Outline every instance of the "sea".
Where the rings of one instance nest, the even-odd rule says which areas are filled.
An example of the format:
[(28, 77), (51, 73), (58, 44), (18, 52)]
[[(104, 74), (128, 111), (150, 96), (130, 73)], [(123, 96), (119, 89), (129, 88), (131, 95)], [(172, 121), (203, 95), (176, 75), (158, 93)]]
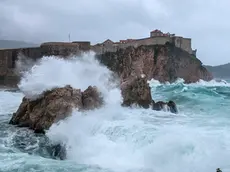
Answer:
[[(128, 108), (120, 106), (122, 99), (117, 79), (112, 79), (112, 72), (96, 60), (93, 53), (87, 53), (79, 57), (72, 56), (69, 60), (55, 57), (44, 57), (34, 64), (19, 60), (16, 65), (23, 78), (18, 85), (19, 90), (0, 89), (0, 172), (6, 172), (215, 172), (218, 167), (224, 172), (230, 172), (230, 80), (214, 80), (207, 82), (201, 80), (196, 83), (187, 84), (180, 78), (173, 83), (161, 83), (153, 79), (148, 82), (151, 88), (152, 98), (156, 101), (167, 101), (172, 100), (178, 105), (179, 114), (174, 114), (164, 111), (156, 111), (133, 106)], [(51, 126), (46, 135), (36, 134), (26, 128), (19, 128), (9, 124), (12, 114), (18, 109), (23, 97), (35, 98), (44, 91), (57, 87), (61, 87), (68, 84), (75, 88), (85, 89), (90, 85), (97, 86), (102, 93), (106, 103), (99, 109), (84, 112), (74, 111), (70, 117)], [(52, 154), (51, 144), (60, 144), (66, 147), (66, 159), (60, 160)]]

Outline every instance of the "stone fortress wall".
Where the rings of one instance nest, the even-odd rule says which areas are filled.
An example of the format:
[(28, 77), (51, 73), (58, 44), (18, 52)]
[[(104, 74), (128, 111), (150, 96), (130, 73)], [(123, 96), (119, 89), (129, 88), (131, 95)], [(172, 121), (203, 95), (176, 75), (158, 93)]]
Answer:
[(114, 42), (108, 39), (102, 43), (91, 46), (91, 50), (92, 50), (99, 54), (102, 54), (106, 52), (114, 52), (121, 48), (126, 48), (130, 46), (139, 47), (137, 46), (146, 45), (162, 45), (168, 42), (173, 43), (175, 46), (180, 48), (188, 52), (188, 53), (196, 55), (196, 50), (192, 50), (191, 39), (189, 38), (184, 38), (179, 36), (175, 36), (175, 34), (165, 33), (164, 33), (159, 30), (155, 30), (151, 32), (150, 33), (150, 37), (139, 39), (134, 39), (120, 40), (120, 42)]
[(19, 78), (14, 71), (14, 70), (16, 66), (16, 61), (18, 57), (19, 53), (20, 54), (35, 60), (40, 58), (43, 56), (48, 56), (55, 55), (65, 57), (74, 54), (78, 55), (82, 52), (91, 50), (90, 49), (90, 42), (48, 42), (40, 45), (40, 47), (21, 48), (15, 49), (1, 49), (0, 52), (0, 85), (11, 86), (15, 86), (18, 82)]
[(35, 60), (40, 58), (43, 56), (49, 56), (54, 55), (64, 57), (66, 57), (72, 54), (78, 55), (83, 52), (91, 50), (98, 54), (101, 54), (107, 52), (114, 52), (122, 48), (126, 48), (130, 46), (137, 47), (143, 45), (155, 45), (159, 44), (162, 45), (168, 42), (172, 43), (176, 46), (188, 52), (188, 53), (196, 55), (196, 50), (192, 50), (191, 45), (191, 38), (184, 38), (179, 36), (175, 36), (175, 34), (164, 33), (159, 30), (155, 30), (150, 32), (150, 36), (146, 38), (140, 39), (133, 39), (121, 40), (118, 42), (114, 42), (108, 39), (102, 43), (99, 43), (95, 45), (91, 45), (90, 42), (86, 41), (62, 42), (47, 42), (40, 45), (40, 47), (23, 48), (13, 49), (0, 49), (0, 85), (9, 85), (11, 86), (17, 84), (18, 80), (18, 76), (15, 74), (14, 70), (16, 66), (16, 61), (19, 54), (21, 54)]

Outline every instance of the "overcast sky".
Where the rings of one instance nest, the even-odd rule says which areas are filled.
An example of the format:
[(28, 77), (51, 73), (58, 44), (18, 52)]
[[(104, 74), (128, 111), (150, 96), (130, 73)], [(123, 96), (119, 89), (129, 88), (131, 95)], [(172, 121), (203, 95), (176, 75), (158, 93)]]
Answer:
[(230, 35), (230, 24), (229, 20), (230, 12), (230, 0), (36, 0), (0, 0), (0, 39), (9, 39), (20, 40), (38, 43), (45, 41), (68, 41), (68, 34), (71, 33), (71, 41), (77, 40), (84, 41), (91, 41), (92, 44), (103, 41), (108, 38), (114, 41), (129, 38), (139, 38), (148, 37), (151, 30), (160, 29), (164, 32), (168, 32), (183, 36), (192, 38), (192, 48), (197, 49), (197, 56), (205, 64), (217, 65), (230, 62), (230, 49), (229, 45)]

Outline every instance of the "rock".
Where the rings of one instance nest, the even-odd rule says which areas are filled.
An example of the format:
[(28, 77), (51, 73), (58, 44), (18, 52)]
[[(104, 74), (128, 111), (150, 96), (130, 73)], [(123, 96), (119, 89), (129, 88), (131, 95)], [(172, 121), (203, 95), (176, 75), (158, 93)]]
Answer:
[(121, 91), (123, 98), (123, 106), (130, 106), (133, 104), (139, 105), (140, 106), (144, 108), (149, 108), (150, 105), (152, 101), (150, 89), (149, 85), (148, 85), (146, 77), (131, 77), (121, 84)]
[(89, 87), (86, 91), (82, 93), (80, 89), (75, 89), (68, 85), (62, 88), (56, 88), (52, 90), (44, 92), (38, 99), (34, 100), (30, 100), (24, 97), (16, 113), (14, 113), (10, 121), (10, 124), (17, 125), (21, 127), (28, 127), (32, 129), (37, 133), (44, 133), (44, 130), (48, 129), (52, 124), (57, 122), (67, 117), (71, 114), (73, 108), (77, 108), (80, 110), (88, 109), (92, 109), (98, 107), (102, 104), (102, 97), (99, 97), (100, 94), (96, 87)]
[(152, 99), (152, 108), (153, 110), (160, 111), (164, 109), (166, 110), (167, 108), (167, 103), (163, 102), (164, 101), (159, 101), (155, 103), (154, 99), (153, 101)]
[(136, 48), (132, 47), (129, 47), (125, 49), (120, 49), (115, 52), (109, 52), (96, 56), (100, 62), (119, 75), (122, 82), (126, 80), (132, 76), (139, 76), (143, 73), (147, 78), (149, 80), (153, 78), (161, 82), (174, 82), (176, 79), (181, 78), (185, 80), (185, 83), (197, 82), (201, 79), (207, 81), (213, 79), (212, 74), (202, 65), (201, 61), (194, 56), (185, 51), (170, 44), (163, 45), (146, 45), (140, 46)]
[(96, 87), (89, 86), (82, 94), (82, 101), (84, 108), (84, 109), (89, 110), (94, 109), (100, 107), (103, 103), (103, 98), (102, 98), (100, 93), (97, 89)]
[(170, 112), (174, 113), (178, 113), (178, 110), (176, 105), (175, 102), (174, 102), (170, 100), (167, 104), (169, 108)]
[(122, 105), (125, 106), (137, 105), (142, 107), (145, 108), (149, 108), (152, 104), (152, 109), (155, 110), (160, 111), (162, 110), (169, 111), (176, 114), (178, 111), (176, 104), (172, 101), (166, 102), (160, 101), (156, 102), (153, 100), (152, 99), (151, 94), (151, 90), (147, 82), (147, 78), (143, 75), (141, 73), (140, 77), (131, 77), (126, 80), (128, 81), (123, 82), (121, 85), (121, 92), (123, 97), (123, 101)]
[(66, 151), (66, 147), (65, 146), (60, 144), (55, 144), (57, 145), (51, 145), (46, 147), (47, 151), (51, 156), (52, 157), (57, 159), (57, 158), (61, 160), (65, 160), (67, 155)]
[[(124, 49), (120, 49), (115, 52), (108, 52), (101, 54), (96, 55), (97, 59), (120, 77), (122, 94), (123, 98), (123, 105), (128, 106), (135, 104), (142, 106), (140, 107), (148, 108), (152, 101), (149, 88), (146, 82), (148, 80), (155, 79), (161, 82), (173, 82), (180, 78), (184, 79), (185, 83), (190, 83), (199, 81), (201, 79), (207, 81), (213, 79), (212, 74), (202, 65), (201, 61), (191, 54), (169, 43), (163, 45), (145, 45), (137, 47), (129, 47)], [(177, 113), (178, 111), (175, 103), (171, 101), (167, 102), (169, 103), (159, 102), (153, 104), (153, 109), (157, 110), (161, 110), (165, 108), (173, 113)], [(144, 80), (142, 78), (143, 76)]]
[(167, 103), (162, 101), (154, 102), (156, 101), (152, 100), (152, 109), (158, 111), (164, 110), (165, 111), (171, 111), (169, 112), (177, 114), (178, 112), (177, 106), (176, 106), (175, 102), (171, 101), (171, 100)]

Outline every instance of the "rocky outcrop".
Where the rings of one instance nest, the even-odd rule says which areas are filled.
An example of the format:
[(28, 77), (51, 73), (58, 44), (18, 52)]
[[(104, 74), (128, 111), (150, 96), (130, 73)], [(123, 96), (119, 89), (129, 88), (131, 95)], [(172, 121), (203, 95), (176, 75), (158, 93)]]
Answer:
[(178, 78), (183, 78), (186, 83), (196, 82), (200, 79), (207, 81), (213, 79), (212, 75), (208, 72), (206, 68), (202, 65), (201, 61), (194, 56), (183, 50), (169, 43), (164, 44), (166, 45), (149, 45), (141, 46), (136, 48), (132, 47), (129, 47), (125, 49), (120, 49), (116, 52), (108, 52), (101, 55), (97, 55), (97, 57), (102, 64), (106, 65), (110, 69), (115, 72), (120, 76), (122, 83), (126, 80), (131, 76), (139, 76), (142, 74), (146, 75), (147, 79), (149, 80), (153, 78), (162, 82), (167, 82), (165, 81), (174, 82)]
[(162, 111), (162, 110), (171, 112), (172, 113), (178, 113), (178, 110), (176, 105), (175, 102), (172, 101), (166, 102), (161, 101), (157, 102), (153, 101), (151, 95), (151, 90), (147, 82), (147, 78), (143, 75), (139, 76), (133, 77), (127, 79), (127, 81), (123, 82), (121, 85), (121, 92), (123, 97), (123, 101), (122, 105), (125, 106), (137, 105), (144, 108), (148, 108), (150, 107), (154, 110), (158, 111)]
[(24, 97), (18, 109), (11, 119), (10, 124), (18, 125), (20, 127), (28, 127), (33, 130), (37, 133), (44, 133), (44, 130), (49, 128), (52, 124), (57, 122), (69, 116), (73, 108), (77, 108), (80, 110), (85, 110), (90, 109), (97, 108), (101, 106), (103, 102), (103, 100), (99, 92), (96, 87), (89, 87), (82, 93), (80, 89), (75, 89), (68, 85), (62, 88), (56, 88), (52, 90), (44, 92), (40, 97), (35, 100), (31, 100)]
[(153, 99), (152, 104), (152, 109), (158, 111), (163, 111), (161, 110), (167, 111), (171, 111), (169, 112), (177, 114), (178, 112), (177, 106), (176, 106), (175, 102), (174, 102), (170, 100), (169, 102), (165, 102), (161, 101), (155, 102)]
[(98, 89), (96, 88), (98, 87), (94, 87), (90, 86), (82, 93), (82, 104), (85, 110), (91, 110), (101, 106), (103, 104), (103, 100)]
[(136, 77), (138, 76), (129, 78), (121, 84), (121, 91), (123, 98), (123, 104), (121, 105), (125, 106), (138, 105), (144, 108), (149, 108), (150, 105), (152, 101), (150, 89), (149, 85), (148, 85), (146, 77)]
[(123, 106), (131, 106), (133, 103), (142, 107), (147, 108), (151, 105), (153, 110), (165, 110), (169, 111), (173, 113), (179, 113), (176, 105), (174, 101), (164, 102), (163, 101), (157, 102), (152, 101), (150, 90), (147, 81), (153, 78), (161, 82), (173, 82), (179, 78), (183, 78), (186, 83), (190, 83), (199, 81), (200, 79), (208, 81), (214, 78), (213, 77), (202, 64), (201, 61), (194, 56), (183, 50), (169, 43), (164, 44), (166, 45), (149, 45), (141, 46), (136, 48), (132, 47), (129, 47), (125, 49), (120, 49), (116, 52), (109, 52), (96, 56), (99, 61), (106, 66), (120, 77), (121, 84), (121, 88), (123, 99)]

